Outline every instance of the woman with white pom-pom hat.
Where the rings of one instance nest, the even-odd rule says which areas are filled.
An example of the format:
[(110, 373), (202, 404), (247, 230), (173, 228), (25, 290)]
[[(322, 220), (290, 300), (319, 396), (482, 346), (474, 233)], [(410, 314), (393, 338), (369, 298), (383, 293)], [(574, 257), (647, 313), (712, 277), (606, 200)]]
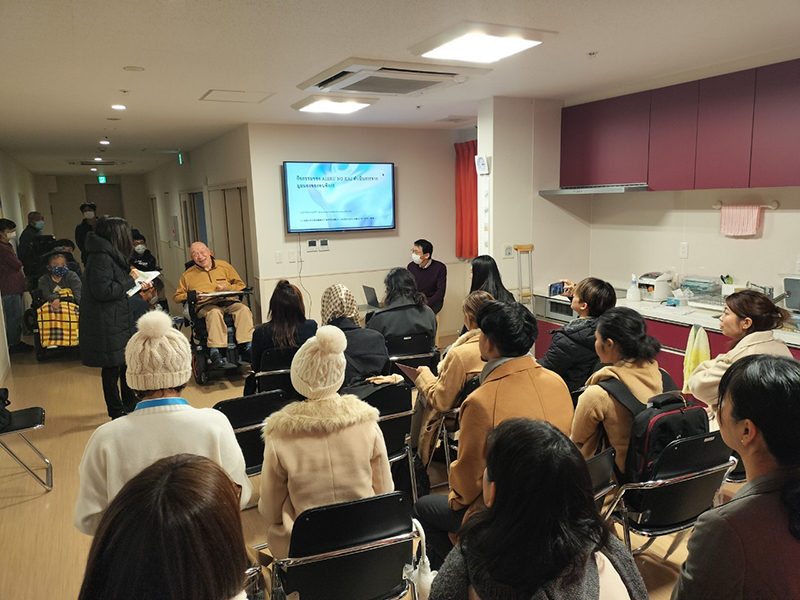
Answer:
[(309, 508), (354, 500), (390, 492), (394, 489), (384, 439), (378, 424), (379, 411), (354, 396), (337, 394), (343, 383), (346, 364), (344, 353), (347, 343), (344, 333), (335, 326), (324, 326), (299, 349), (292, 362), (291, 377), (293, 386), (306, 400), (292, 403), (270, 417), (264, 430), (265, 454), (261, 478), (259, 511), (268, 521), (267, 537), (272, 555), (281, 558), (287, 557), (292, 528), (296, 517)]
[(74, 515), (74, 523), (79, 530), (89, 535), (93, 535), (107, 506), (125, 484), (142, 470), (162, 458), (184, 453), (206, 457), (220, 465), (241, 488), (241, 508), (245, 507), (253, 490), (245, 471), (245, 461), (228, 419), (220, 412), (209, 408), (195, 409), (179, 396), (191, 376), (191, 350), (187, 338), (172, 327), (172, 321), (166, 313), (157, 310), (145, 314), (137, 323), (138, 332), (131, 337), (125, 349), (127, 383), (141, 400), (132, 413), (102, 425), (96, 430), (88, 442), (79, 468), (80, 488)]

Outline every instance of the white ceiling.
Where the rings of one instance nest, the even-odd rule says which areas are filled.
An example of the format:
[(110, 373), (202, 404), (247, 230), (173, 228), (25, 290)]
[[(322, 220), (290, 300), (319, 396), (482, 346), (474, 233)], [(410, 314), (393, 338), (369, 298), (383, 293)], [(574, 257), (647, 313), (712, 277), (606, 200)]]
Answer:
[[(106, 169), (107, 173), (144, 173), (173, 158), (152, 150), (192, 149), (246, 122), (309, 123), (411, 127), (454, 127), (433, 122), (451, 115), (476, 115), (478, 100), (493, 96), (562, 98), (570, 104), (800, 57), (800, 0), (493, 0), (211, 0), (0, 0), (0, 148), (37, 174), (86, 174), (89, 167), (70, 167), (66, 161), (98, 156), (98, 140), (107, 135), (112, 143), (102, 156), (131, 163)], [(559, 31), (558, 35), (538, 47), (493, 65), (491, 74), (473, 77), (463, 84), (413, 98), (385, 98), (361, 112), (346, 116), (309, 115), (289, 108), (307, 95), (295, 86), (348, 57), (435, 63), (409, 54), (408, 48), (464, 20), (480, 21)], [(260, 104), (245, 104), (198, 101), (210, 89), (274, 93)], [(129, 110), (119, 113), (110, 109), (112, 103), (125, 103)], [(144, 73), (125, 72), (126, 64), (145, 67)]]

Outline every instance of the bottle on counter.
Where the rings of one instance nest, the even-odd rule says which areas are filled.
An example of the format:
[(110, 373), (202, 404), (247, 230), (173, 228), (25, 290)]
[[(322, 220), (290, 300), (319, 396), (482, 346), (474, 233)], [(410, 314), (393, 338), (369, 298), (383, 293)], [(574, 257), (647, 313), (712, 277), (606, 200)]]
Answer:
[(637, 278), (634, 272), (631, 277), (631, 285), (627, 291), (626, 298), (627, 302), (631, 302), (636, 303), (641, 301), (641, 293), (637, 282)]

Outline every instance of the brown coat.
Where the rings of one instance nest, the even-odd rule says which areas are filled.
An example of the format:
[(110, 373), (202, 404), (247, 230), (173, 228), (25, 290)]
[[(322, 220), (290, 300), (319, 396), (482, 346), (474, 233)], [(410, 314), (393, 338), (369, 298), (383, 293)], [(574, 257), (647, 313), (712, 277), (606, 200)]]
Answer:
[(265, 454), (260, 487), (259, 511), (268, 523), (267, 537), (272, 555), (283, 558), (288, 556), (292, 528), (295, 520), (305, 510), (320, 506), (350, 501), (393, 491), (394, 487), (383, 436), (378, 426), (378, 410), (352, 395), (335, 395), (326, 399), (295, 402), (270, 416), (264, 430)]
[(482, 480), (487, 458), (486, 439), (489, 432), (501, 422), (511, 418), (524, 417), (548, 421), (569, 436), (573, 414), (573, 406), (567, 386), (559, 376), (537, 364), (531, 355), (524, 355), (510, 360), (498, 366), (486, 377), (481, 386), (465, 400), (461, 407), (458, 458), (451, 466), (449, 504), (454, 511), (469, 507), (468, 515), (483, 506), (482, 491)]
[(481, 359), (479, 345), (480, 329), (468, 331), (458, 338), (438, 367), (438, 379), (428, 367), (423, 367), (415, 382), (418, 390), (425, 398), (426, 406), (423, 414), (418, 446), (418, 452), (424, 464), (428, 464), (436, 440), (443, 414), (454, 407), (466, 382), (473, 377), (479, 375), (486, 363)]
[(592, 375), (587, 382), (588, 388), (580, 395), (575, 411), (571, 438), (581, 450), (582, 454), (588, 458), (594, 455), (599, 442), (600, 424), (602, 423), (611, 444), (616, 450), (616, 463), (620, 470), (624, 472), (633, 418), (632, 414), (619, 402), (598, 385), (593, 385), (607, 379), (615, 378), (623, 382), (637, 399), (644, 404), (652, 397), (663, 392), (662, 378), (657, 361), (641, 361), (636, 363), (622, 362), (603, 368)]

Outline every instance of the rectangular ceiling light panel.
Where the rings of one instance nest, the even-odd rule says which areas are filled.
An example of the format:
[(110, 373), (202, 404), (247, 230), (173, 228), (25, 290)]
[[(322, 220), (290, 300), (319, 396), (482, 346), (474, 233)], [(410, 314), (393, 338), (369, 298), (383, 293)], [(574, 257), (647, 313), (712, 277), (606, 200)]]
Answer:
[(198, 99), (204, 101), (242, 103), (261, 103), (275, 94), (272, 93), (235, 90), (225, 90), (211, 89)]

